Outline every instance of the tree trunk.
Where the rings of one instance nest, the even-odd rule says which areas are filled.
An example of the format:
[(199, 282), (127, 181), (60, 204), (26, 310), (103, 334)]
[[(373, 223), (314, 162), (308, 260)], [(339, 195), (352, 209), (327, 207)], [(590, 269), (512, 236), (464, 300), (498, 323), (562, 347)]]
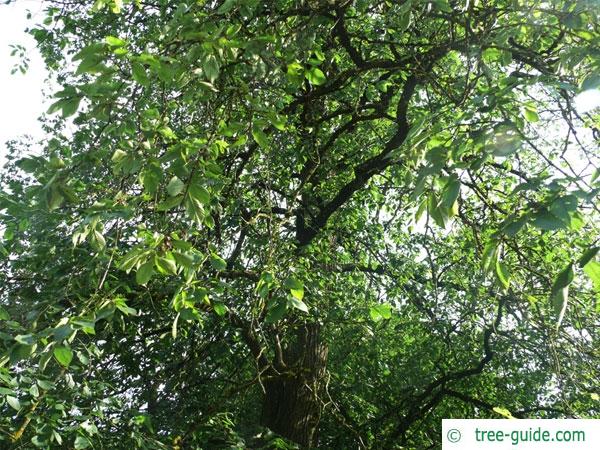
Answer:
[(324, 387), (328, 349), (327, 344), (321, 341), (319, 323), (309, 323), (302, 326), (298, 331), (296, 341), (288, 346), (284, 351), (284, 360), (288, 369), (286, 373), (268, 381), (264, 385), (266, 392), (263, 404), (262, 417), (262, 422), (274, 432), (307, 448), (315, 446), (317, 442), (317, 433), (322, 407), (321, 394)]

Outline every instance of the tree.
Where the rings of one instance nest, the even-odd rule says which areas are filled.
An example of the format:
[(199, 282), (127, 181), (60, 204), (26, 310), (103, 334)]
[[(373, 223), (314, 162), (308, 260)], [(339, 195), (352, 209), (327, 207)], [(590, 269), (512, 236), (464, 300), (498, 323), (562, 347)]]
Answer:
[(48, 136), (37, 153), (14, 141), (1, 181), (0, 204), (2, 224), (0, 370), (0, 438), (16, 448), (292, 448), (433, 448), (440, 443), (441, 417), (592, 417), (600, 412), (597, 338), (600, 288), (598, 112), (577, 112), (574, 102), (600, 85), (600, 35), (597, 9), (592, 0), (367, 1), (149, 0), (48, 0), (45, 20), (29, 30), (60, 88), (43, 122)]

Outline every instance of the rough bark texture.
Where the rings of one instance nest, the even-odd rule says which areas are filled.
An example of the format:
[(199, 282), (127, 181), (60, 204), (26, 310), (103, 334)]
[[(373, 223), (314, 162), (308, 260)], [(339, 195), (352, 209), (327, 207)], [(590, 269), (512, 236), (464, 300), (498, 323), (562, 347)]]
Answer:
[(299, 330), (296, 341), (284, 350), (284, 356), (288, 369), (287, 373), (269, 381), (265, 384), (266, 393), (263, 405), (262, 418), (263, 423), (276, 433), (299, 444), (303, 447), (309, 448), (315, 446), (317, 442), (317, 433), (321, 412), (321, 405), (320, 394), (324, 387), (328, 347), (321, 339), (319, 325), (315, 323), (303, 325)]

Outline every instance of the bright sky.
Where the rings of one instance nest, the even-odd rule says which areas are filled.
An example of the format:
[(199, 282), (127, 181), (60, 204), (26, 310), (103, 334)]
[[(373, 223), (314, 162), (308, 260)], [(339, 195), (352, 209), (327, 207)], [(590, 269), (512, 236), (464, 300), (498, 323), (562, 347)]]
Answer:
[(575, 97), (575, 107), (579, 113), (583, 113), (591, 111), (600, 106), (600, 89), (591, 89), (581, 93)]
[[(41, 129), (36, 119), (47, 107), (43, 101), (42, 92), (45, 82), (46, 74), (43, 62), (35, 48), (35, 41), (24, 30), (42, 19), (42, 0), (17, 0), (17, 2), (9, 5), (0, 4), (0, 167), (4, 162), (6, 151), (5, 141), (27, 134), (38, 138), (42, 136)], [(8, 44), (18, 44), (27, 47), (27, 56), (30, 60), (30, 66), (26, 74), (17, 73), (11, 76), (11, 70), (20, 59), (15, 56), (10, 57), (11, 49)], [(28, 21), (26, 17), (27, 10), (31, 11), (33, 18)]]

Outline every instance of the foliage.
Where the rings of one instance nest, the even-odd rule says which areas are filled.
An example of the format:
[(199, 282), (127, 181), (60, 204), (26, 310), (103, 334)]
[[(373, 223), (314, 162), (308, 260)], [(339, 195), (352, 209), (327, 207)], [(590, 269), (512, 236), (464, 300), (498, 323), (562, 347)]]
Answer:
[[(600, 86), (598, 0), (271, 1), (51, 0), (45, 2), (46, 19), (29, 30), (60, 88), (43, 120), (48, 137), (37, 152), (13, 142), (0, 184), (0, 441), (18, 448), (294, 448), (295, 443), (332, 448), (430, 448), (440, 444), (441, 418), (466, 417), (593, 417), (600, 413), (597, 335), (600, 309), (598, 112), (578, 113), (573, 107), (575, 95)], [(280, 385), (308, 397), (310, 427), (302, 432), (268, 420), (269, 404), (295, 422), (294, 405), (275, 395)]]

